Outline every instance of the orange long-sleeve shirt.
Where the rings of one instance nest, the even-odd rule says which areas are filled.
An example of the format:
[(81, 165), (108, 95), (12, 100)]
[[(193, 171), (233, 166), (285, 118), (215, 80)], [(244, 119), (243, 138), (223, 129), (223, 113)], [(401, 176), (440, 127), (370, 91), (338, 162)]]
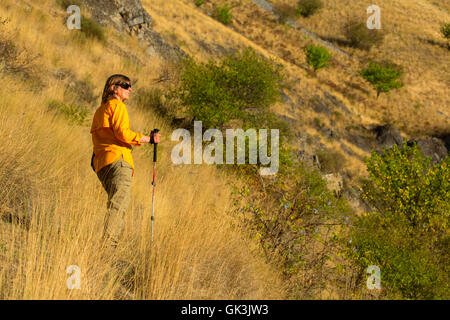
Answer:
[(93, 162), (96, 173), (107, 165), (119, 159), (123, 155), (124, 161), (130, 164), (133, 169), (132, 174), (134, 176), (134, 163), (131, 153), (132, 149), (132, 145), (141, 145), (140, 140), (144, 134), (133, 132), (130, 128), (128, 113), (125, 104), (121, 101), (117, 99), (111, 99), (106, 103), (101, 105), (95, 112), (90, 132), (92, 133), (93, 149), (95, 155)]

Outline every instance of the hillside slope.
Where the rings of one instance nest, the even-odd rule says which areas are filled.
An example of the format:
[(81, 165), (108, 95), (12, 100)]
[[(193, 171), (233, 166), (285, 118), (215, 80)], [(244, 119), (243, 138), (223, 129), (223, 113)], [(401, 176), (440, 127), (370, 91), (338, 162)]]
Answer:
[[(312, 38), (286, 25), (281, 25), (271, 13), (264, 11), (251, 0), (239, 1), (207, 1), (199, 8), (190, 0), (168, 1), (142, 1), (154, 19), (154, 28), (166, 38), (199, 60), (216, 59), (233, 49), (251, 46), (264, 56), (273, 58), (284, 66), (291, 86), (283, 91), (284, 101), (272, 108), (289, 122), (297, 134), (295, 145), (301, 155), (305, 153), (311, 157), (321, 151), (341, 154), (344, 160), (340, 171), (349, 187), (357, 184), (357, 179), (365, 174), (362, 160), (377, 146), (376, 136), (372, 129), (379, 125), (392, 124), (399, 128), (403, 137), (408, 139), (425, 136), (448, 136), (450, 126), (449, 101), (449, 54), (443, 38), (439, 33), (439, 22), (448, 21), (450, 16), (444, 2), (434, 4), (427, 1), (380, 1), (383, 25), (386, 35), (383, 44), (368, 52), (342, 45), (344, 41), (343, 28), (348, 19), (355, 17), (364, 23), (367, 18), (366, 9), (370, 4), (358, 1), (324, 1), (324, 7), (319, 13), (308, 18), (296, 19), (296, 23), (351, 54), (351, 58), (332, 51), (333, 59), (330, 67), (320, 71), (317, 77), (313, 76), (306, 63), (303, 48), (308, 44), (317, 42)], [(372, 60), (379, 61), (389, 59), (405, 67), (404, 88), (378, 98), (370, 86), (357, 73)], [(224, 2), (231, 7), (232, 21), (228, 27), (211, 18), (216, 7)], [(296, 1), (276, 1), (293, 5)]]
[[(283, 298), (285, 293), (277, 272), (267, 265), (252, 241), (247, 239), (233, 217), (227, 214), (231, 204), (231, 188), (226, 177), (211, 166), (175, 167), (170, 160), (170, 126), (155, 115), (130, 103), (128, 107), (132, 129), (141, 132), (157, 127), (161, 129), (162, 139), (157, 175), (155, 236), (153, 246), (150, 241), (151, 189), (151, 148), (147, 146), (135, 149), (133, 153), (136, 167), (131, 204), (127, 214), (125, 236), (119, 255), (134, 265), (137, 272), (132, 276), (112, 271), (112, 262), (99, 248), (107, 196), (89, 165), (92, 147), (89, 131), (92, 113), (97, 108), (104, 81), (112, 73), (128, 74), (140, 84), (158, 76), (160, 57), (149, 59), (134, 38), (111, 29), (107, 30), (108, 45), (92, 39), (79, 39), (65, 27), (65, 11), (51, 0), (38, 4), (28, 1), (1, 1), (0, 18), (9, 20), (0, 26), (0, 37), (11, 40), (25, 58), (30, 58), (30, 66), (20, 72), (4, 71), (2, 77), (4, 83), (0, 89), (0, 136), (4, 143), (0, 163), (0, 249), (0, 298), (5, 299), (221, 299), (242, 299)], [(67, 290), (67, 267), (77, 265), (81, 271), (81, 290)], [(131, 287), (124, 288), (117, 280), (124, 277)], [(123, 53), (132, 51), (135, 61)]]
[[(66, 28), (66, 0), (22, 1), (3, 0), (0, 9), (0, 45), (10, 49), (16, 59), (11, 63), (0, 60), (1, 75), (5, 82), (0, 88), (0, 137), (5, 144), (0, 160), (0, 299), (110, 299), (114, 298), (155, 299), (281, 299), (290, 297), (280, 270), (266, 262), (256, 239), (249, 239), (238, 217), (231, 215), (234, 206), (233, 192), (246, 183), (211, 166), (174, 166), (170, 158), (172, 123), (152, 113), (148, 106), (139, 104), (141, 93), (153, 88), (167, 89), (172, 84), (175, 61), (188, 54), (199, 61), (218, 60), (225, 55), (250, 46), (260, 54), (284, 66), (288, 85), (281, 93), (282, 101), (271, 107), (294, 131), (293, 147), (296, 153), (294, 159), (319, 165), (331, 184), (337, 184), (359, 212), (364, 210), (353, 187), (359, 188), (359, 178), (367, 174), (363, 158), (382, 146), (376, 133), (380, 125), (391, 124), (401, 130), (391, 138), (396, 141), (424, 136), (448, 137), (450, 125), (449, 74), (449, 51), (439, 33), (438, 22), (449, 21), (448, 2), (419, 0), (379, 1), (386, 36), (382, 45), (367, 52), (345, 45), (343, 26), (351, 17), (366, 20), (365, 8), (372, 3), (354, 0), (324, 1), (324, 9), (309, 18), (296, 18), (295, 23), (350, 54), (345, 56), (334, 51), (331, 66), (314, 75), (306, 63), (303, 47), (317, 41), (293, 28), (279, 23), (273, 15), (263, 10), (250, 0), (209, 0), (199, 7), (191, 0), (73, 0), (82, 7), (82, 14), (103, 26), (103, 32), (92, 22), (91, 35)], [(151, 184), (151, 147), (134, 148), (135, 172), (132, 201), (127, 216), (125, 240), (119, 255), (136, 266), (137, 274), (111, 273), (112, 263), (98, 247), (107, 197), (89, 166), (92, 148), (89, 130), (93, 113), (98, 106), (105, 79), (114, 72), (130, 75), (133, 85), (132, 99), (127, 103), (133, 131), (146, 132), (158, 126), (163, 136), (157, 173), (155, 244), (150, 244)], [(405, 87), (377, 99), (374, 90), (357, 74), (369, 61), (391, 59), (405, 68)], [(66, 290), (67, 268), (70, 264), (79, 266), (82, 272), (82, 290)], [(231, 5), (232, 23), (227, 27), (212, 17), (216, 6), (224, 3)], [(338, 298), (332, 287), (313, 298)], [(120, 277), (126, 277), (130, 286), (125, 288), (119, 284)], [(293, 5), (295, 1), (276, 1)]]

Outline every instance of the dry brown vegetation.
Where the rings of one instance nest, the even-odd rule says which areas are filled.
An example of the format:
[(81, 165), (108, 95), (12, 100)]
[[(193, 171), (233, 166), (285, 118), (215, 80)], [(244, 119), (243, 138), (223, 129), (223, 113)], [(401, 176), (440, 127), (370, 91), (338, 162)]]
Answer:
[[(157, 176), (155, 236), (153, 246), (150, 241), (151, 190), (151, 154), (149, 146), (138, 148), (133, 152), (136, 168), (133, 185), (132, 203), (127, 213), (124, 241), (119, 249), (119, 256), (135, 266), (137, 273), (128, 280), (132, 288), (125, 291), (117, 280), (125, 275), (111, 272), (112, 262), (99, 248), (106, 201), (106, 195), (89, 165), (92, 147), (88, 124), (81, 126), (73, 125), (47, 106), (49, 99), (70, 103), (74, 96), (65, 94), (68, 84), (89, 74), (94, 91), (99, 94), (106, 77), (115, 72), (130, 74), (141, 86), (161, 72), (159, 59), (147, 59), (145, 65), (136, 66), (115, 52), (94, 41), (87, 41), (83, 46), (71, 40), (70, 31), (62, 24), (64, 13), (55, 8), (52, 1), (40, 3), (5, 1), (0, 8), (0, 16), (7, 16), (11, 20), (1, 31), (8, 33), (17, 26), (16, 43), (27, 47), (32, 53), (41, 55), (36, 65), (41, 67), (39, 90), (29, 91), (29, 85), (13, 74), (2, 73), (3, 84), (0, 89), (0, 137), (3, 142), (3, 151), (0, 157), (0, 298), (5, 299), (110, 299), (114, 298), (155, 299), (241, 299), (284, 298), (284, 290), (277, 272), (267, 265), (257, 248), (241, 231), (238, 221), (228, 214), (231, 189), (228, 178), (210, 166), (175, 167), (170, 160), (169, 136), (171, 131), (167, 124), (149, 112), (130, 103), (128, 108), (133, 129), (140, 132), (155, 127), (161, 128), (164, 143), (161, 145)], [(68, 290), (66, 268), (71, 265), (79, 265), (81, 273), (81, 290)], [(143, 51), (133, 39), (123, 36), (123, 44), (112, 36), (113, 29), (106, 32), (115, 44), (142, 57)], [(56, 71), (67, 70), (66, 78)], [(96, 107), (95, 103), (89, 106), (92, 113)]]
[[(46, 107), (51, 99), (72, 103), (75, 97), (65, 94), (70, 83), (87, 77), (99, 96), (104, 80), (112, 73), (130, 74), (138, 86), (146, 87), (163, 72), (164, 64), (158, 57), (148, 57), (136, 39), (107, 28), (108, 47), (94, 41), (77, 42), (64, 24), (65, 13), (51, 0), (41, 2), (2, 0), (0, 18), (8, 17), (10, 22), (0, 27), (7, 34), (15, 34), (14, 41), (20, 48), (27, 48), (40, 72), (39, 79), (31, 84), (12, 74), (0, 74), (3, 80), (0, 89), (0, 137), (4, 143), (0, 166), (0, 299), (104, 299), (119, 298), (154, 299), (283, 299), (286, 293), (278, 272), (268, 265), (252, 240), (247, 239), (237, 220), (228, 214), (231, 203), (231, 190), (226, 176), (209, 166), (174, 167), (171, 163), (168, 142), (171, 128), (162, 120), (129, 101), (129, 110), (133, 129), (137, 131), (155, 127), (162, 129), (163, 142), (158, 170), (156, 235), (154, 245), (150, 246), (151, 180), (150, 152), (144, 146), (133, 151), (136, 167), (132, 202), (128, 213), (124, 245), (120, 250), (122, 256), (133, 263), (139, 272), (132, 280), (134, 289), (124, 293), (110, 272), (112, 262), (103, 257), (97, 246), (107, 197), (89, 166), (91, 143), (88, 126), (73, 126)], [(372, 3), (355, 0), (327, 0), (318, 14), (295, 20), (298, 24), (339, 45), (354, 56), (349, 58), (334, 52), (331, 66), (315, 78), (309, 74), (302, 48), (315, 41), (282, 24), (247, 0), (208, 1), (199, 8), (191, 0), (141, 0), (154, 20), (154, 30), (199, 60), (217, 59), (227, 50), (251, 46), (259, 52), (284, 64), (291, 86), (284, 92), (294, 103), (277, 103), (272, 110), (291, 119), (299, 135), (307, 134), (315, 144), (320, 143), (342, 155), (344, 171), (353, 178), (366, 173), (361, 159), (369, 154), (346, 139), (330, 140), (313, 121), (320, 117), (321, 126), (343, 131), (350, 126), (394, 122), (407, 135), (442, 133), (449, 128), (449, 52), (439, 32), (439, 22), (450, 20), (448, 1), (379, 0), (385, 37), (382, 46), (372, 48), (369, 52), (344, 46), (344, 27), (350, 18), (366, 19), (366, 7)], [(405, 67), (405, 88), (379, 98), (357, 73), (370, 60), (382, 60), (388, 58)], [(221, 2), (232, 5), (232, 23), (228, 28), (205, 13)], [(82, 289), (69, 291), (66, 286), (66, 268), (73, 264), (80, 266), (82, 273)], [(329, 115), (314, 110), (316, 99), (325, 99), (330, 93), (350, 112), (345, 112), (336, 104)], [(123, 52), (131, 53), (141, 59), (131, 61)], [(92, 113), (97, 105), (87, 103)], [(295, 1), (276, 1), (293, 5)], [(299, 148), (301, 143), (294, 141), (294, 146)]]

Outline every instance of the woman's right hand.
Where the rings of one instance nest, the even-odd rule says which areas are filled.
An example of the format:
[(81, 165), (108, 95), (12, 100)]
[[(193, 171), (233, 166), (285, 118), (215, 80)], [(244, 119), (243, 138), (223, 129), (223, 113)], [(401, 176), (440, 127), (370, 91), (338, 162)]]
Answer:
[(160, 141), (160, 135), (159, 133), (155, 133), (153, 139), (155, 144), (158, 144)]
[[(149, 136), (145, 136), (145, 135), (141, 138), (140, 142), (143, 143), (150, 143), (151, 139), (151, 137)], [(154, 141), (155, 143), (159, 143), (160, 141), (160, 134), (158, 133), (156, 133), (154, 137)]]

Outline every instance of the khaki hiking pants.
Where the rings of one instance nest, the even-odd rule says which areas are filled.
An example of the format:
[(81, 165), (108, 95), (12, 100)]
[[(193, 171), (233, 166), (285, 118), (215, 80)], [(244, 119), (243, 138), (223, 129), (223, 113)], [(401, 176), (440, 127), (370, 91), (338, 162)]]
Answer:
[(104, 221), (104, 225), (103, 240), (106, 240), (107, 244), (116, 247), (120, 237), (122, 235), (124, 228), (124, 219), (125, 213), (129, 205), (131, 198), (132, 172), (132, 168), (128, 163), (123, 160), (123, 155), (120, 159), (106, 166), (99, 171), (97, 175), (108, 195), (107, 208), (107, 212)]

